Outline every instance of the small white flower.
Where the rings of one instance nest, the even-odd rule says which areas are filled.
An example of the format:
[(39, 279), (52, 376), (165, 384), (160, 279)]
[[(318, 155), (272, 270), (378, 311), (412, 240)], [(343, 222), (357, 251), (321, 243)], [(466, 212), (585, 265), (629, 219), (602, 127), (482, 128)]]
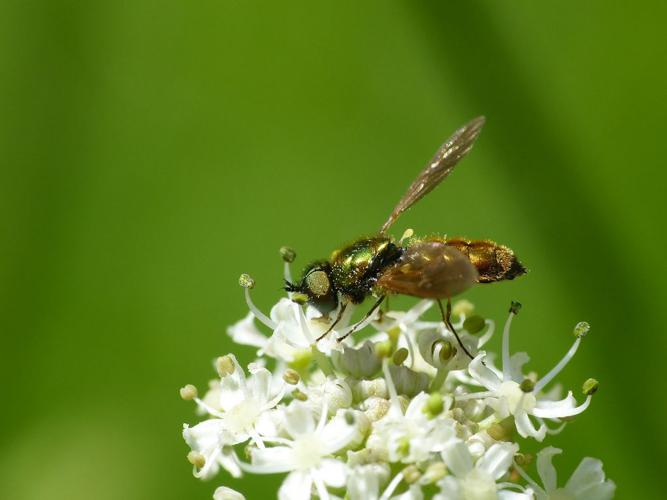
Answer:
[(429, 398), (428, 394), (422, 392), (412, 399), (403, 413), (386, 359), (384, 369), (386, 381), (391, 398), (391, 405), (386, 415), (375, 423), (372, 432), (368, 438), (366, 447), (391, 462), (413, 463), (427, 460), (431, 453), (440, 452), (447, 441), (454, 438), (456, 434), (454, 420), (444, 418), (430, 419), (423, 410)]
[[(529, 359), (526, 353), (520, 353), (510, 356), (509, 347), (510, 327), (514, 312), (510, 313), (503, 332), (502, 353), (502, 372), (484, 364), (485, 352), (480, 353), (470, 364), (468, 368), (471, 377), (488, 391), (457, 396), (458, 401), (475, 398), (485, 398), (487, 403), (495, 410), (498, 420), (513, 415), (518, 433), (524, 437), (532, 437), (539, 441), (543, 441), (548, 429), (542, 418), (555, 419), (573, 416), (583, 412), (589, 405), (592, 396), (587, 396), (585, 402), (578, 407), (571, 391), (563, 400), (553, 401), (542, 397), (540, 392), (564, 367), (574, 355), (581, 341), (581, 337), (577, 337), (569, 351), (553, 369), (537, 382), (522, 386), (526, 378), (523, 374), (522, 367)], [(530, 415), (536, 417), (539, 423), (537, 428), (530, 419)]]
[(567, 482), (564, 487), (558, 488), (556, 471), (552, 464), (553, 455), (561, 454), (562, 450), (552, 447), (546, 447), (537, 454), (537, 468), (543, 487), (538, 486), (520, 467), (515, 465), (518, 471), (534, 490), (537, 500), (607, 500), (613, 498), (616, 486), (612, 480), (605, 480), (602, 461), (593, 458), (587, 457), (582, 460)]
[[(451, 473), (439, 482), (440, 492), (434, 499), (441, 500), (494, 500), (498, 498), (511, 498), (513, 492), (504, 491), (504, 486), (497, 483), (507, 472), (512, 462), (513, 457), (518, 450), (518, 445), (509, 443), (495, 443), (475, 463), (473, 456), (464, 442), (460, 440), (449, 441), (442, 453), (442, 457)], [(525, 495), (521, 498), (529, 499), (529, 495)]]
[[(218, 466), (222, 466), (234, 475), (239, 475), (239, 470), (234, 460), (229, 458), (229, 453), (223, 453), (224, 447), (241, 443), (251, 438), (261, 446), (262, 440), (256, 428), (262, 414), (276, 406), (283, 397), (284, 391), (282, 384), (277, 387), (273, 386), (271, 372), (256, 364), (249, 365), (250, 377), (246, 378), (245, 373), (231, 353), (228, 358), (233, 363), (234, 371), (222, 377), (218, 385), (212, 390), (218, 399), (215, 406), (211, 406), (203, 400), (195, 399), (200, 408), (213, 417), (192, 427), (185, 425), (183, 431), (183, 437), (193, 450), (202, 454), (206, 460), (205, 465), (196, 473), (197, 477), (210, 477), (217, 472)], [(212, 396), (204, 399), (211, 400)]]
[(343, 462), (330, 456), (347, 446), (358, 434), (358, 428), (354, 423), (350, 424), (345, 417), (340, 413), (328, 421), (328, 410), (324, 408), (316, 425), (315, 416), (309, 407), (299, 402), (293, 402), (285, 411), (285, 430), (291, 439), (272, 438), (279, 446), (253, 449), (251, 453), (252, 459), (251, 464), (242, 466), (247, 470), (256, 473), (271, 473), (290, 472), (279, 490), (279, 499), (310, 499), (313, 485), (321, 498), (327, 497), (326, 486), (340, 488), (346, 484), (346, 468)]

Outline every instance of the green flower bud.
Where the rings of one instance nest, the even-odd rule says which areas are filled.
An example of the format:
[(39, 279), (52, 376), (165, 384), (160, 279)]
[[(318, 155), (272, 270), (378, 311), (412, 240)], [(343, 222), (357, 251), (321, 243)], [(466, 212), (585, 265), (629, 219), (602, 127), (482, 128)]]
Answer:
[(409, 353), (407, 349), (405, 348), (400, 348), (395, 352), (393, 356), (393, 360), (394, 364), (399, 365), (401, 365), (407, 358)]
[(522, 307), (522, 304), (516, 301), (512, 301), (511, 304), (509, 312), (510, 312), (516, 316)]
[(418, 481), (421, 477), (421, 473), (418, 468), (414, 465), (410, 465), (403, 469), (403, 478), (407, 484), (412, 484)]
[(376, 343), (374, 347), (376, 355), (381, 358), (386, 358), (390, 356), (392, 349), (392, 345), (390, 341), (385, 341)]
[(513, 436), (515, 426), (514, 425), (513, 417), (510, 416), (497, 423), (492, 424), (486, 431), (489, 436), (498, 441), (511, 441)]
[(423, 411), (429, 418), (433, 418), (440, 414), (443, 410), (444, 406), (443, 396), (438, 392), (433, 392), (429, 397), (424, 407), (423, 406)]
[(475, 334), (481, 331), (485, 326), (485, 320), (480, 316), (477, 315), (466, 318), (463, 324), (464, 329), (471, 334)]

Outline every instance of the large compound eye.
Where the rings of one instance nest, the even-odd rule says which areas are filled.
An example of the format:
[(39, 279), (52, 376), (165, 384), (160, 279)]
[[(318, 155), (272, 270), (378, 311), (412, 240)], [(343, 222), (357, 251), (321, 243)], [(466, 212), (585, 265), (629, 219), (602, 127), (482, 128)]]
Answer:
[(319, 271), (314, 271), (308, 274), (305, 279), (306, 285), (308, 289), (314, 296), (318, 297), (326, 295), (329, 293), (331, 287), (330, 282), (328, 275), (324, 271), (318, 270)]

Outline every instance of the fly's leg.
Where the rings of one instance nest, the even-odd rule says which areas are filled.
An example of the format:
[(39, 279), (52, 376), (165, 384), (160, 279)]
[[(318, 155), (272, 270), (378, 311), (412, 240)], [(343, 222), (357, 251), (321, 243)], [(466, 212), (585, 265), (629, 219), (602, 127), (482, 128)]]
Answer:
[(337, 338), (337, 341), (340, 342), (356, 331), (357, 328), (372, 315), (375, 310), (381, 305), (386, 296), (383, 295), (375, 302), (371, 308), (362, 319), (358, 322), (345, 334), (341, 337)]
[(474, 358), (464, 345), (461, 340), (458, 334), (454, 328), (451, 322), (451, 299), (448, 298), (446, 312), (444, 309), (442, 303), (440, 299), (437, 300), (441, 314), (442, 319), (445, 324), (450, 331), (454, 334), (460, 346), (465, 353), (470, 359), (474, 359)]
[(327, 336), (340, 321), (347, 306), (347, 302), (344, 302), (341, 306), (335, 319), (333, 322), (325, 332), (316, 339), (316, 343), (322, 339)]

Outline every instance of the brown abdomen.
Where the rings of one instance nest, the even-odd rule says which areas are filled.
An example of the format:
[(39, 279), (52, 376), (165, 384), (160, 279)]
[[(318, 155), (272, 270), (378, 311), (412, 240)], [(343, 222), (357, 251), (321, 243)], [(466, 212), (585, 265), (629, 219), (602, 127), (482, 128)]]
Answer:
[(467, 256), (471, 262), (476, 268), (479, 274), (479, 283), (487, 283), (505, 280), (511, 280), (526, 273), (526, 269), (518, 260), (511, 249), (505, 246), (489, 240), (468, 240), (461, 238), (445, 239), (446, 244), (457, 249)]

